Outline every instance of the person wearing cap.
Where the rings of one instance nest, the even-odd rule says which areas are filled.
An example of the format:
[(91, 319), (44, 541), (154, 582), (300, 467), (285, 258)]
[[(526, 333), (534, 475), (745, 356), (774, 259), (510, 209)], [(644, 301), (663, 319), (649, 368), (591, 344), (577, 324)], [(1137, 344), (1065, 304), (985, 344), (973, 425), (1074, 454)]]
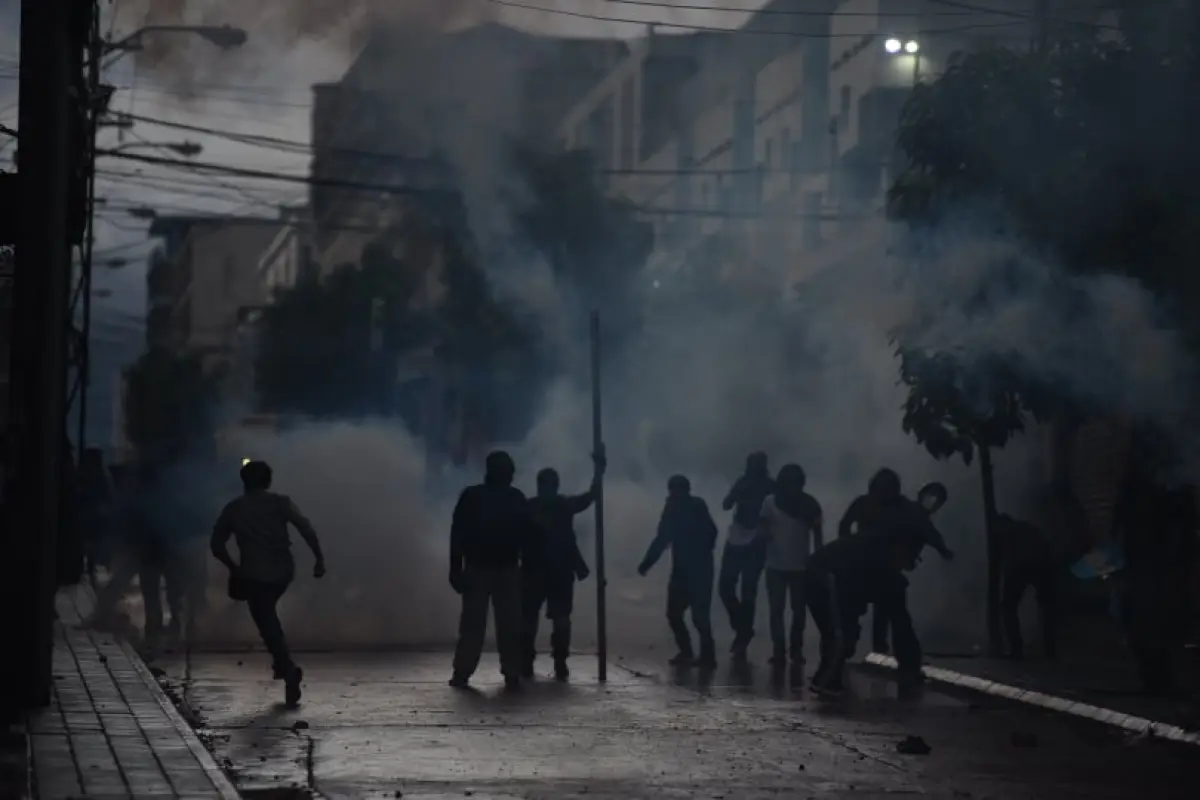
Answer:
[(481, 658), (486, 632), (489, 607), (494, 614), (501, 672), (508, 690), (520, 689), (521, 682), (521, 561), (536, 539), (537, 529), (528, 499), (513, 485), (515, 466), (510, 454), (495, 450), (486, 457), (484, 482), (464, 488), (452, 513), (449, 583), (461, 597), (460, 622), (450, 685), (459, 689), (467, 688)]
[[(706, 669), (715, 668), (716, 662), (711, 620), (714, 568), (714, 550), (719, 531), (704, 500), (691, 494), (690, 481), (684, 476), (676, 474), (668, 480), (668, 494), (655, 536), (638, 568), (638, 573), (644, 577), (667, 550), (671, 550), (672, 566), (668, 584), (667, 618), (678, 648), (678, 653), (669, 662), (675, 666), (696, 666)], [(699, 639), (700, 651), (697, 659), (684, 618), (689, 609)]]
[[(230, 595), (232, 599), (245, 601), (264, 644), (272, 656), (274, 679), (285, 681), (285, 702), (292, 707), (300, 701), (303, 672), (292, 658), (276, 607), (295, 577), (295, 566), (288, 526), (294, 526), (315, 557), (313, 576), (320, 579), (326, 572), (325, 561), (317, 535), (312, 525), (290, 498), (270, 491), (273, 475), (271, 468), (265, 461), (245, 461), (240, 471), (244, 493), (224, 506), (214, 526), (211, 541), (211, 553), (230, 571)], [(230, 537), (236, 540), (240, 561), (234, 562), (228, 550)]]

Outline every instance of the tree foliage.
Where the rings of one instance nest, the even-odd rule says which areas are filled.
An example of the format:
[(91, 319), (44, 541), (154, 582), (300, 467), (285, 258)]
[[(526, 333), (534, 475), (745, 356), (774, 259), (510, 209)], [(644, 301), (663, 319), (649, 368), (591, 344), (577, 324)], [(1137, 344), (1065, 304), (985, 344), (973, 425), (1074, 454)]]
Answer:
[(211, 439), (214, 429), (214, 415), (218, 392), (218, 376), (206, 374), (201, 356), (194, 354), (177, 355), (161, 348), (152, 348), (125, 370), (126, 384), (123, 402), (125, 433), (130, 442), (143, 457), (174, 457), (202, 446)]
[(1044, 52), (1017, 52), (995, 47), (954, 57), (939, 80), (916, 87), (901, 116), (897, 144), (907, 163), (888, 193), (892, 217), (918, 225), (935, 225), (967, 207), (983, 206), (996, 226), (1043, 250), (1072, 270), (1124, 270), (1160, 291), (1198, 296), (1200, 281), (1193, 270), (1179, 269), (1180, 262), (1200, 255), (1200, 156), (1193, 144), (1200, 132), (1200, 113), (1190, 99), (1200, 70), (1194, 38), (1200, 2), (1127, 3), (1122, 15), (1123, 38), (1102, 42), (1103, 27), (1064, 38)]
[(896, 353), (900, 362), (900, 381), (908, 388), (902, 423), (903, 430), (914, 437), (935, 458), (941, 461), (959, 455), (968, 466), (979, 448), (1003, 448), (1016, 435), (1024, 431), (1027, 419), (1043, 419), (1052, 409), (1051, 393), (1022, 367), (1016, 354), (987, 356), (966, 362), (956, 354), (944, 352), (931, 353), (921, 348), (896, 343)]
[(601, 184), (595, 159), (586, 151), (545, 152), (519, 148), (515, 153), (515, 162), (527, 194), (516, 217), (518, 228), (528, 246), (539, 252), (552, 267), (560, 286), (589, 306), (606, 308), (610, 316), (632, 307), (627, 300), (632, 283), (644, 275), (643, 269), (654, 247), (654, 226), (637, 218), (637, 208), (627, 201), (610, 195)]
[(258, 349), (255, 372), (260, 404), (269, 410), (320, 417), (378, 412), (388, 400), (397, 355), (428, 340), (429, 320), (412, 306), (423, 276), (423, 270), (395, 257), (385, 238), (364, 248), (360, 264), (343, 264), (322, 281), (312, 276), (277, 294), (273, 303), (264, 310), (258, 329)]

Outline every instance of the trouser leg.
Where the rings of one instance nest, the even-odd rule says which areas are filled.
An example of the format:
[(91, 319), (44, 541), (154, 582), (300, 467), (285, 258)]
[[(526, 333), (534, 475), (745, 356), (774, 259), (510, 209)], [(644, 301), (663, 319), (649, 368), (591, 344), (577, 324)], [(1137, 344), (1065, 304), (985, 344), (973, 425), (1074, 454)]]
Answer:
[(786, 573), (786, 587), (792, 615), (790, 628), (789, 645), (790, 658), (794, 662), (802, 661), (804, 657), (804, 639), (806, 624), (806, 611), (804, 599), (804, 573), (800, 571)]
[(456, 678), (466, 679), (473, 675), (477, 668), (481, 655), (486, 633), (487, 617), (490, 599), (490, 585), (485, 574), (476, 568), (468, 567), (463, 572), (463, 579), (458, 637), (453, 662), (454, 673)]
[(684, 620), (684, 616), (690, 604), (690, 599), (685, 579), (680, 575), (672, 573), (668, 587), (667, 606), (666, 612), (667, 620), (680, 655), (691, 657), (693, 652), (690, 634)]
[(890, 621), (887, 616), (886, 609), (875, 603), (872, 610), (872, 650), (881, 653), (890, 653), (889, 635)]
[(497, 646), (501, 671), (505, 678), (512, 679), (520, 677), (521, 671), (521, 599), (519, 570), (515, 567), (496, 570), (491, 598), (494, 614)]
[(785, 609), (787, 597), (787, 588), (785, 574), (769, 568), (766, 572), (766, 587), (768, 606), (769, 629), (772, 642), (774, 660), (782, 660), (786, 654), (785, 623)]
[(884, 603), (891, 621), (898, 675), (903, 681), (918, 678), (921, 672), (922, 652), (907, 603), (907, 581), (901, 578), (889, 592)]
[(696, 629), (700, 647), (699, 659), (708, 664), (715, 660), (715, 646), (711, 624), (711, 611), (713, 591), (713, 577), (711, 565), (705, 570), (701, 570), (690, 576), (691, 613), (693, 625)]
[(1002, 622), (1009, 654), (1015, 658), (1023, 657), (1023, 639), (1021, 630), (1019, 610), (1029, 581), (1026, 573), (1022, 570), (1013, 568), (1005, 571), (1002, 576), (1001, 603)]
[(531, 672), (536, 658), (536, 643), (539, 625), (539, 620), (545, 598), (544, 584), (539, 576), (524, 574), (522, 578), (521, 600), (522, 612), (522, 626), (521, 630), (523, 658), (523, 667), (526, 673)]
[(829, 573), (814, 571), (809, 574), (805, 587), (805, 601), (808, 611), (812, 616), (820, 638), (819, 646), (820, 654), (817, 670), (813, 678), (814, 682), (822, 681), (835, 661), (837, 653), (841, 646), (838, 640), (838, 630), (834, 617), (831, 579)]
[(266, 648), (271, 655), (276, 670), (285, 672), (294, 665), (278, 613), (277, 604), (288, 587), (255, 582), (250, 582), (247, 586), (247, 600), (248, 610)]
[(746, 548), (732, 546), (727, 544), (723, 550), (718, 579), (718, 593), (721, 601), (728, 615), (731, 628), (736, 635), (741, 635), (743, 628), (743, 617), (742, 606), (737, 592), (739, 579), (742, 572), (743, 552)]
[(555, 576), (548, 586), (546, 604), (548, 616), (552, 624), (551, 646), (553, 658), (557, 666), (564, 664), (569, 656), (571, 640), (571, 618), (573, 606), (574, 576), (569, 573)]
[(766, 548), (764, 541), (757, 541), (746, 548), (741, 575), (740, 613), (741, 617), (743, 643), (747, 644), (754, 638), (757, 609), (757, 600), (760, 581), (765, 568)]

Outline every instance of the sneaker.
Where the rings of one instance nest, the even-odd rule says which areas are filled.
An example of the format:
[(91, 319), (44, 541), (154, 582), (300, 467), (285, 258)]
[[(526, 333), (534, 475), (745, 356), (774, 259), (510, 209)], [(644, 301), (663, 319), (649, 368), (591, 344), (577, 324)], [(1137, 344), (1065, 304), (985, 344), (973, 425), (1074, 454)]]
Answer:
[(556, 681), (561, 682), (568, 682), (570, 673), (566, 661), (556, 661), (554, 670), (555, 668), (554, 676)]
[(813, 682), (810, 686), (811, 691), (820, 696), (827, 697), (839, 697), (845, 692), (844, 685), (840, 682), (829, 682), (821, 683)]
[(469, 686), (469, 679), (466, 677), (458, 675), (454, 675), (449, 681), (449, 686), (456, 689), (467, 689)]
[(685, 651), (681, 651), (670, 659), (668, 663), (673, 666), (691, 666), (696, 659), (692, 653)]
[(298, 705), (302, 695), (301, 684), (303, 676), (303, 671), (298, 667), (293, 667), (289, 672), (286, 678), (285, 691), (285, 704), (290, 707), (294, 707)]

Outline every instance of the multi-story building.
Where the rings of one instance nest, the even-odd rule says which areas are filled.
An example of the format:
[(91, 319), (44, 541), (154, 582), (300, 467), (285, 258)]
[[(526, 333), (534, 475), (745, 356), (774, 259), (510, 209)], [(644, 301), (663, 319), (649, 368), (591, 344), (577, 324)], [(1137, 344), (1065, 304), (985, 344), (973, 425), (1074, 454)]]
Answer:
[[(374, 31), (355, 62), (339, 82), (314, 87), (312, 177), (313, 259), (322, 276), (343, 265), (359, 264), (368, 243), (387, 248), (398, 261), (422, 273), (422, 287), (413, 303), (430, 305), (439, 301), (446, 232), (463, 233), (469, 221), (470, 205), (505, 184), (512, 162), (511, 144), (547, 145), (553, 142), (562, 113), (626, 51), (622, 42), (543, 37), (492, 23), (446, 34), (380, 28)], [(431, 351), (406, 354), (397, 366), (397, 401), (434, 452), (474, 452), (455, 432), (472, 429), (463, 419), (466, 391), (461, 373), (438, 369)], [(476, 234), (488, 227), (479, 219), (470, 220)]]
[(266, 298), (258, 268), (262, 254), (286, 223), (280, 220), (210, 216), (160, 216), (151, 226), (150, 235), (162, 239), (162, 246), (151, 255), (148, 279), (147, 345), (177, 352), (199, 353), (206, 357), (206, 364), (214, 368), (226, 364), (234, 344), (243, 309), (261, 306)]

